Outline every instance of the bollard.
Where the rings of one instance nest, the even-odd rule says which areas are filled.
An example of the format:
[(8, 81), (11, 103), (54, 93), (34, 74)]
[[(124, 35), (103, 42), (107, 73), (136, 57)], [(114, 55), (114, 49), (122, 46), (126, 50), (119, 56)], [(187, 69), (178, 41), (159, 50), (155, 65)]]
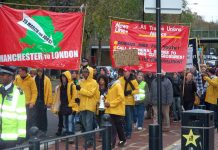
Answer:
[(104, 114), (102, 119), (103, 123), (102, 121), (102, 127), (106, 129), (103, 131), (102, 149), (103, 150), (110, 150), (112, 149), (111, 142), (111, 136), (112, 126), (110, 120), (110, 115), (108, 114)]
[(36, 127), (34, 126), (30, 128), (30, 138), (29, 143), (31, 146), (30, 145), (30, 150), (40, 150), (40, 139), (37, 138), (37, 136), (39, 129)]
[(160, 143), (159, 136), (159, 128), (160, 128), (158, 124), (150, 124), (149, 127), (149, 150), (160, 150), (159, 143), (160, 145), (159, 141)]

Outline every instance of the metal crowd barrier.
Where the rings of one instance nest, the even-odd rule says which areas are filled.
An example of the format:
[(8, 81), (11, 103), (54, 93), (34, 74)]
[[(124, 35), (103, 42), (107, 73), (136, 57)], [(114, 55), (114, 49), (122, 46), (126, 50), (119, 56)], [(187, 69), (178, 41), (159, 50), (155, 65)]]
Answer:
[[(83, 149), (87, 150), (88, 148), (86, 144), (86, 140), (85, 140), (87, 135), (91, 135), (93, 140), (93, 144), (91, 148), (94, 150), (96, 150), (97, 145), (96, 142), (96, 135), (97, 133), (101, 134), (102, 141), (101, 144), (102, 150), (111, 150), (111, 129), (110, 116), (106, 114), (103, 117), (103, 119), (102, 128), (87, 132), (85, 132), (77, 134), (53, 138), (44, 140), (40, 140), (37, 136), (38, 129), (36, 127), (32, 127), (31, 130), (31, 137), (28, 143), (28, 144), (17, 146), (13, 148), (7, 149), (10, 150), (50, 150), (48, 149), (57, 150), (66, 150), (73, 149), (77, 150), (81, 149), (81, 145)], [(73, 144), (69, 142), (71, 142), (71, 140), (74, 140)]]

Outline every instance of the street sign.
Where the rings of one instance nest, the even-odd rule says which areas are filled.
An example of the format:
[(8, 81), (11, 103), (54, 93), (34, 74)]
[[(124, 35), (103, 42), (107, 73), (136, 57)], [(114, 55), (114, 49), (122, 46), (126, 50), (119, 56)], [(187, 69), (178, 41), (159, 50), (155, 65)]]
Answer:
[[(182, 0), (161, 0), (161, 14), (181, 14), (182, 12)], [(147, 13), (156, 13), (156, 0), (144, 0), (144, 12)]]

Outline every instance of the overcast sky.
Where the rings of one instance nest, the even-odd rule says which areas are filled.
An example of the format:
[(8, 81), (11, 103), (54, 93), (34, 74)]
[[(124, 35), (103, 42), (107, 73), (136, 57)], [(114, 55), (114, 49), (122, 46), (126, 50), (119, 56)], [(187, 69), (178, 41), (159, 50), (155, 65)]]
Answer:
[(209, 22), (214, 21), (214, 22), (218, 21), (218, 0), (187, 0), (188, 4), (189, 2), (188, 6), (192, 11), (193, 12), (198, 12), (196, 13), (204, 18), (204, 20), (205, 20)]

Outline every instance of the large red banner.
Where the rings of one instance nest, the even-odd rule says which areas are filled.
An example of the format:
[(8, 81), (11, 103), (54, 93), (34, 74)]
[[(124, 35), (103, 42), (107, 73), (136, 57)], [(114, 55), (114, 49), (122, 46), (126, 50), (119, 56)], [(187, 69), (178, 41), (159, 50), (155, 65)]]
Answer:
[(0, 65), (15, 66), (23, 66), (37, 68), (65, 69), (79, 69), (80, 61), (82, 39), (83, 13), (61, 13), (51, 12), (43, 10), (21, 10), (13, 9), (4, 5), (0, 7)]
[[(136, 70), (156, 72), (156, 26), (153, 24), (145, 24), (137, 22), (113, 21), (112, 22), (111, 28), (110, 47), (110, 51), (112, 63), (113, 66), (116, 67), (113, 54), (117, 50), (137, 49), (140, 63), (138, 66), (131, 66), (131, 68)], [(162, 67), (164, 71), (169, 72), (176, 72), (183, 71), (186, 65), (186, 61), (188, 45), (189, 30), (189, 26), (169, 25), (161, 25), (161, 55)]]

